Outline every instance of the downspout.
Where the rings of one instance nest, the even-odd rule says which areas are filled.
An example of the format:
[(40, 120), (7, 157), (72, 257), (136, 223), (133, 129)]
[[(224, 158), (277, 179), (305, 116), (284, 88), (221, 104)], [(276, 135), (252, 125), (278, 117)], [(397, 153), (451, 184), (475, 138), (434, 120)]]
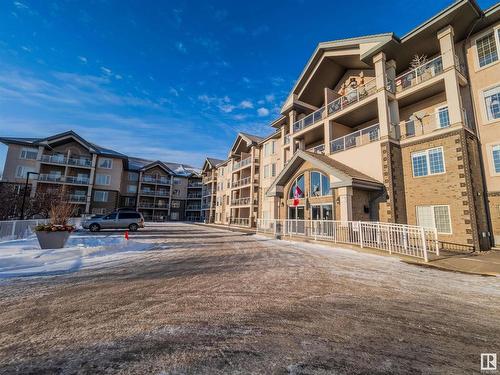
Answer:
[(479, 153), (479, 161), (482, 172), (481, 177), (483, 185), (483, 201), (485, 205), (486, 219), (489, 236), (490, 246), (494, 246), (495, 243), (491, 218), (491, 213), (489, 205), (489, 201), (485, 173), (486, 173), (485, 164), (482, 152), (482, 147), (481, 140), (476, 121), (476, 117), (477, 111), (470, 82), (469, 66), (467, 58), (467, 54), (466, 47), (468, 43), (469, 39), (477, 24), (484, 18), (484, 14), (480, 13), (478, 19), (473, 23), (471, 28), (462, 46), (462, 50), (465, 61), (464, 60), (465, 64), (464, 64), (467, 76), (469, 79), (468, 90), (470, 98), (472, 108), (474, 116), (474, 128), (476, 136), (478, 140)]

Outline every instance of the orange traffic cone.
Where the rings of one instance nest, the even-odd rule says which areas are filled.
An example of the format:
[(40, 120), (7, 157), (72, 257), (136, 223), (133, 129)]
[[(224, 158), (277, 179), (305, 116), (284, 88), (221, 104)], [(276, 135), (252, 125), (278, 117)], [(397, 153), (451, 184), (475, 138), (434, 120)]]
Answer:
[(124, 234), (126, 240), (129, 240), (129, 233), (127, 229), (125, 232), (125, 236)]

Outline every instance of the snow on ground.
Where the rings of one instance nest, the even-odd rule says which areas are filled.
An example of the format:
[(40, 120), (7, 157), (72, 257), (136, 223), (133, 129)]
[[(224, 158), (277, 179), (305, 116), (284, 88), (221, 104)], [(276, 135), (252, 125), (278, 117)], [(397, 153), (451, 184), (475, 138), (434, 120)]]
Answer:
[(0, 242), (0, 278), (54, 275), (78, 271), (83, 268), (91, 268), (103, 263), (116, 262), (126, 256), (152, 248), (153, 243), (145, 243), (124, 239), (122, 235), (110, 236), (71, 236), (65, 248), (61, 249), (55, 249), (41, 250), (36, 237), (20, 240)]

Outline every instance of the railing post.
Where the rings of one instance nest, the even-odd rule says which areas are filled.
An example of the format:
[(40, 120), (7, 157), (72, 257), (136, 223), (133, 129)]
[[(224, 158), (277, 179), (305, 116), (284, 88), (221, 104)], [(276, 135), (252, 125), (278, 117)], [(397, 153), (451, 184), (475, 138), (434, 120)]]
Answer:
[(439, 244), (438, 237), (437, 228), (434, 228), (434, 237), (436, 249), (436, 255), (439, 256), (440, 254)]
[(424, 261), (427, 262), (428, 262), (427, 248), (426, 243), (425, 235), (425, 231), (423, 227), (419, 228), (421, 229), (422, 249), (423, 249)]
[(16, 221), (14, 221), (16, 220), (12, 221), (12, 230), (11, 234), (13, 240), (14, 239), (15, 231)]
[(358, 221), (359, 238), (360, 246), (362, 248), (364, 247), (363, 234), (362, 228), (362, 224), (361, 221)]
[(313, 221), (314, 227), (314, 239), (317, 240), (317, 221)]
[(388, 230), (388, 246), (389, 254), (392, 254), (392, 250), (391, 235), (391, 227), (389, 226), (387, 226)]

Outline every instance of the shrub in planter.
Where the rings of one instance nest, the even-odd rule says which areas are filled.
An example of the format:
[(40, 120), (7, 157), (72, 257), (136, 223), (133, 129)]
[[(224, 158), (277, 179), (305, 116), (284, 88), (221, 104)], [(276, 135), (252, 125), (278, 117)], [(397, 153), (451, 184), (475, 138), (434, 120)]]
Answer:
[(68, 222), (74, 210), (74, 206), (63, 200), (59, 200), (52, 205), (50, 213), (50, 223), (39, 225), (35, 227), (36, 234), (41, 248), (44, 249), (55, 249), (64, 247), (71, 233), (75, 230), (75, 226), (68, 224)]

